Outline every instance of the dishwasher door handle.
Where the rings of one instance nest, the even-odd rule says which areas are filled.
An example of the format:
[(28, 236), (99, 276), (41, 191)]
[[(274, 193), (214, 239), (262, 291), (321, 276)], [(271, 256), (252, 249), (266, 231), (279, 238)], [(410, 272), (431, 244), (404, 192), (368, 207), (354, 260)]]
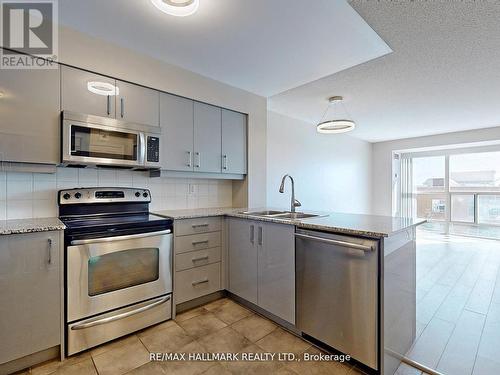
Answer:
[(365, 245), (348, 242), (339, 240), (330, 239), (319, 237), (313, 236), (297, 233), (295, 233), (295, 237), (297, 237), (303, 239), (315, 241), (324, 243), (332, 245), (334, 245), (361, 250), (366, 252), (373, 251), (375, 247), (371, 246)]

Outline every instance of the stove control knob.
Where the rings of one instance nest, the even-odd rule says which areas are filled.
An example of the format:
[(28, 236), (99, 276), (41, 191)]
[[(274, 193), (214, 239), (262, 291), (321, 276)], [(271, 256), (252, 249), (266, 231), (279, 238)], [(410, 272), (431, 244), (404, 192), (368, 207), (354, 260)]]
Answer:
[(146, 192), (144, 192), (143, 195), (144, 198), (147, 198), (148, 197), (148, 193)]
[(69, 193), (65, 193), (63, 196), (64, 199), (66, 200), (70, 199), (71, 195)]
[(76, 194), (74, 195), (76, 199), (80, 199), (82, 195), (80, 192), (76, 192), (78, 193), (74, 193)]
[(136, 197), (140, 197), (140, 192), (136, 192), (135, 195)]

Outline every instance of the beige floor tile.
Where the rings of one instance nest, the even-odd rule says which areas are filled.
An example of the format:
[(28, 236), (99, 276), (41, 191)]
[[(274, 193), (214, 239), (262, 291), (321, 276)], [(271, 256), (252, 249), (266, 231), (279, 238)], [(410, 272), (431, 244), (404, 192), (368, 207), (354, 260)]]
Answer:
[(216, 364), (208, 369), (207, 371), (203, 372), (203, 375), (232, 375), (233, 373), (231, 372), (226, 368), (220, 364)]
[(216, 300), (207, 304), (203, 306), (204, 309), (208, 311), (212, 311), (217, 309), (226, 304), (230, 302), (234, 302), (228, 298), (223, 298)]
[(100, 375), (116, 375), (123, 374), (149, 362), (149, 353), (141, 342), (137, 336), (133, 336), (134, 340), (130, 340), (121, 346), (114, 348), (96, 356), (93, 356), (94, 363)]
[(69, 366), (85, 360), (90, 358), (90, 353), (91, 352), (87, 351), (80, 354), (75, 355), (67, 358), (63, 361), (57, 359), (42, 363), (42, 364), (35, 366), (31, 369), (31, 373), (37, 375), (45, 375), (53, 373), (61, 367), (64, 366)]
[(130, 343), (136, 342), (139, 338), (134, 334), (132, 334), (115, 340), (108, 343), (103, 344), (94, 348), (90, 350), (90, 354), (94, 357), (113, 349), (122, 347)]
[[(166, 374), (171, 375), (194, 375), (201, 374), (208, 370), (212, 367), (217, 365), (217, 362), (191, 361), (173, 361), (169, 362), (159, 362), (163, 368)], [(182, 353), (205, 353), (206, 351), (204, 347), (197, 342), (194, 341), (177, 350), (177, 352)]]
[(209, 352), (228, 352), (237, 353), (250, 344), (250, 341), (230, 327), (226, 327), (213, 333), (202, 337), (198, 339), (199, 343)]
[(217, 318), (221, 320), (227, 324), (232, 324), (240, 320), (253, 314), (253, 312), (242, 306), (230, 300), (216, 308), (211, 311)]
[(154, 362), (149, 362), (147, 363), (134, 369), (126, 374), (127, 375), (157, 375), (155, 374), (162, 375), (167, 373), (160, 363)]
[(77, 363), (69, 365), (64, 365), (60, 367), (53, 375), (97, 375), (97, 372), (91, 357)]
[(211, 313), (207, 313), (205, 314), (199, 315), (187, 320), (183, 321), (177, 321), (178, 324), (190, 335), (196, 338), (204, 336), (227, 326), (227, 324), (218, 319)]
[(271, 352), (288, 352), (298, 354), (303, 352), (308, 349), (311, 345), (305, 341), (299, 338), (280, 328), (277, 328), (276, 330), (256, 342), (257, 345), (266, 351)]
[[(223, 366), (227, 368), (231, 373), (236, 374), (247, 374), (252, 375), (263, 374), (275, 374), (280, 368), (284, 366), (284, 363), (279, 361), (277, 359), (273, 361), (243, 361), (245, 360), (238, 361), (224, 362)], [(261, 348), (254, 344), (250, 344), (237, 353), (262, 353), (264, 352)]]
[(188, 310), (177, 315), (176, 316), (175, 321), (179, 322), (187, 320), (200, 315), (205, 314), (208, 312), (203, 305), (200, 307), (196, 308), (189, 310)]
[(255, 342), (259, 340), (277, 328), (276, 324), (256, 314), (250, 316), (238, 321), (232, 325), (232, 328), (243, 335), (251, 341)]
[(177, 349), (186, 345), (194, 340), (186, 331), (174, 322), (174, 323), (167, 328), (150, 331), (146, 334), (140, 336), (140, 339), (149, 352), (169, 352), (177, 350)]

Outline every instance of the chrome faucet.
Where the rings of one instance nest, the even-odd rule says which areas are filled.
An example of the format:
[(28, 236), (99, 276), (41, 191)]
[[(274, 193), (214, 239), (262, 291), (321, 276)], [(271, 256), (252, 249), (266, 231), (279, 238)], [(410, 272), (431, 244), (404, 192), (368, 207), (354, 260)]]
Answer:
[(284, 186), (286, 178), (287, 177), (289, 177), (291, 181), (292, 190), (291, 199), (291, 207), (290, 211), (295, 214), (295, 208), (301, 206), (301, 203), (296, 199), (295, 198), (294, 186), (294, 182), (293, 178), (289, 175), (285, 174), (282, 179), (281, 184), (279, 190), (280, 193), (284, 193)]

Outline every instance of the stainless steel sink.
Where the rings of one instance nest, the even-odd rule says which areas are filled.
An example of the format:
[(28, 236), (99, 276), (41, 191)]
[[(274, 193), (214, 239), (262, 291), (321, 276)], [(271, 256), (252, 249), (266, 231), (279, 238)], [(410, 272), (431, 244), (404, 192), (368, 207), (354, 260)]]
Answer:
[(289, 212), (285, 211), (280, 211), (270, 210), (268, 211), (253, 211), (255, 212), (247, 211), (242, 212), (240, 213), (245, 214), (253, 216), (258, 216), (273, 217), (279, 215), (287, 214)]
[(316, 217), (321, 216), (317, 214), (312, 214), (300, 212), (295, 212), (295, 213), (287, 211), (275, 211), (271, 210), (269, 211), (252, 211), (254, 212), (249, 211), (241, 212), (245, 214), (252, 216), (268, 217), (272, 218), (287, 219), (293, 220), (296, 219), (302, 219)]

